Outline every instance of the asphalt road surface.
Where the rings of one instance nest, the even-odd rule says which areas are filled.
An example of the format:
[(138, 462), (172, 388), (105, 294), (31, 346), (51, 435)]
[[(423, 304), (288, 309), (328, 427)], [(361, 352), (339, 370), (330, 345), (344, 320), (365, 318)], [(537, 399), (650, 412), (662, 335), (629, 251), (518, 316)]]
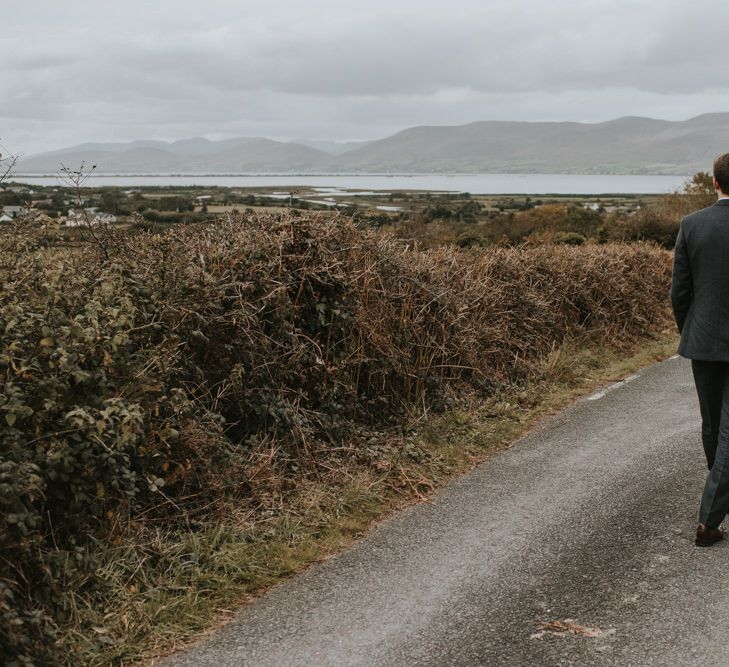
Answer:
[[(704, 550), (693, 545), (700, 494), (705, 475), (697, 400), (688, 361), (674, 358), (645, 369), (637, 376), (581, 400), (516, 443), (438, 492), (431, 501), (398, 512), (349, 549), (278, 586), (239, 613), (232, 622), (194, 648), (155, 663), (166, 667), (327, 665), (729, 665), (729, 540)], [(567, 619), (595, 631), (555, 635), (541, 624)]]

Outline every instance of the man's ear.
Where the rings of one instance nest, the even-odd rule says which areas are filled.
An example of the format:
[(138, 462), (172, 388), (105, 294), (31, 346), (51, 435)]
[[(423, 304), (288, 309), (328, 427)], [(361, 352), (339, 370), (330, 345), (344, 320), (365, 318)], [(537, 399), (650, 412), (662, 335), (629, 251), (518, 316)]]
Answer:
[(714, 176), (713, 181), (713, 185), (715, 190), (721, 192), (721, 188), (716, 178)]

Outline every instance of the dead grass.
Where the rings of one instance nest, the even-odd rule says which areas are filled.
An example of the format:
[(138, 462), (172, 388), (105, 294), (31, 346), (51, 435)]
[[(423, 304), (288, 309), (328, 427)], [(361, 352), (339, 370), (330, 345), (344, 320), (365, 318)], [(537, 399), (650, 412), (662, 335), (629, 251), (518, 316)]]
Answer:
[[(422, 500), (447, 479), (517, 437), (531, 421), (594, 381), (601, 370), (666, 328), (670, 255), (652, 245), (415, 250), (390, 237), (358, 229), (352, 220), (336, 215), (251, 215), (203, 227), (182, 225), (160, 234), (124, 235), (112, 230), (75, 253), (38, 254), (56, 238), (49, 220), (23, 222), (0, 236), (0, 270), (6, 286), (0, 313), (12, 324), (0, 332), (16, 396), (0, 423), (0, 461), (7, 459), (11, 487), (0, 515), (0, 559), (14, 575), (0, 590), (0, 655), (45, 655), (80, 664), (122, 664), (162, 650), (208, 626), (225, 609), (347, 543), (385, 512)], [(58, 397), (51, 411), (45, 396)]]
[(235, 609), (252, 601), (271, 587), (314, 563), (322, 561), (364, 535), (377, 522), (412, 503), (422, 502), (449, 480), (479, 464), (511, 444), (542, 420), (580, 396), (674, 353), (677, 339), (669, 330), (655, 342), (635, 348), (629, 357), (604, 346), (583, 347), (577, 341), (554, 351), (529, 383), (512, 387), (485, 401), (474, 398), (440, 415), (416, 416), (404, 432), (383, 434), (372, 446), (372, 458), (366, 464), (353, 459), (329, 478), (301, 481), (279, 510), (266, 517), (238, 516), (232, 509), (224, 521), (195, 532), (150, 532), (148, 528), (132, 543), (104, 549), (104, 562), (100, 571), (113, 593), (105, 610), (82, 608), (78, 610), (79, 625), (95, 627), (91, 641), (82, 633), (67, 637), (75, 643), (74, 652), (89, 664), (126, 664), (166, 653), (202, 637), (230, 618)]

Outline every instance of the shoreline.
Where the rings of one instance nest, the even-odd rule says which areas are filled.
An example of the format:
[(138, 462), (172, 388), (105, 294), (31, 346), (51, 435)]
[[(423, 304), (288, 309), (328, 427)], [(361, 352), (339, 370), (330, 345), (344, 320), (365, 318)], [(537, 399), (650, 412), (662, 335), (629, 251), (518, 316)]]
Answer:
[[(375, 190), (440, 193), (469, 193), (475, 195), (601, 196), (666, 194), (679, 188), (686, 180), (686, 175), (634, 174), (551, 174), (518, 173), (507, 174), (485, 173), (375, 174), (265, 174), (104, 174), (93, 172), (86, 182), (86, 187), (158, 187), (285, 188), (335, 188), (341, 190)], [(62, 185), (62, 179), (56, 174), (31, 174), (15, 173), (12, 183), (30, 185)]]

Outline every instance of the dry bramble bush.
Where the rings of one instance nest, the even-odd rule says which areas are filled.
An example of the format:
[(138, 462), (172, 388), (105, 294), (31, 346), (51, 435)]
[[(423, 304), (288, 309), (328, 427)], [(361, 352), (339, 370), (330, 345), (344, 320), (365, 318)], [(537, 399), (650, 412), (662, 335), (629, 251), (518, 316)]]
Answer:
[(52, 662), (60, 649), (54, 642), (71, 614), (66, 592), (69, 567), (83, 573), (81, 592), (90, 596), (102, 585), (95, 573), (94, 539), (106, 540), (111, 516), (191, 527), (190, 518), (213, 513), (220, 498), (250, 499), (265, 492), (266, 477), (259, 474), (262, 451), (269, 452), (267, 464), (287, 476), (314, 474), (327, 452), (383, 425), (398, 423), (414, 406), (440, 408), (444, 394), (462, 389), (488, 396), (506, 384), (524, 381), (539, 362), (566, 339), (585, 335), (620, 348), (664, 328), (671, 255), (653, 245), (543, 246), (532, 248), (412, 251), (392, 238), (359, 230), (347, 218), (269, 216), (231, 218), (203, 228), (182, 226), (164, 233), (106, 237), (103, 254), (95, 244), (71, 248), (59, 243), (49, 219), (22, 220), (0, 231), (0, 365), (4, 385), (0, 403), (0, 653), (6, 660)]

